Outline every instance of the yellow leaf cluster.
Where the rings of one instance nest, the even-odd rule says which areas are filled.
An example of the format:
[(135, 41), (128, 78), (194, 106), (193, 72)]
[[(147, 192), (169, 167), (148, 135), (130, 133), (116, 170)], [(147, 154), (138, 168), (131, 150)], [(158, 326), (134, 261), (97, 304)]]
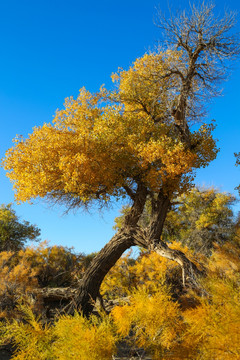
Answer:
[(94, 316), (89, 319), (83, 318), (79, 313), (72, 316), (62, 316), (51, 326), (43, 325), (40, 319), (36, 318), (30, 308), (23, 306), (19, 306), (18, 310), (22, 312), (24, 316), (24, 321), (20, 322), (16, 320), (10, 321), (6, 323), (0, 323), (0, 345), (13, 341), (16, 348), (12, 360), (73, 360), (77, 359), (86, 360), (110, 360), (117, 349), (115, 345), (118, 338), (114, 333), (112, 324), (108, 318), (104, 316), (100, 319)]
[[(130, 295), (143, 283), (145, 287), (149, 292), (153, 293), (158, 290), (160, 286), (164, 284), (168, 275), (176, 272), (176, 276), (180, 276), (181, 272), (176, 262), (172, 261), (160, 256), (156, 252), (142, 253), (136, 261), (130, 258), (131, 253), (126, 254), (120, 258), (113, 268), (109, 272), (104, 279), (101, 286), (101, 294), (107, 298), (119, 298)], [(184, 252), (191, 261), (197, 264), (200, 259), (203, 260), (199, 255), (196, 262), (196, 257), (187, 247), (183, 247), (179, 242), (172, 242), (169, 246), (174, 249)]]
[(221, 246), (216, 244), (215, 246), (215, 250), (212, 256), (209, 260), (208, 267), (210, 272), (216, 276), (216, 275), (221, 278), (229, 277), (230, 278), (236, 280), (238, 279), (240, 271), (240, 261), (239, 263), (240, 255), (240, 250), (239, 245), (229, 242)]
[(207, 290), (211, 290), (211, 301), (201, 299), (201, 305), (194, 309), (191, 309), (184, 312), (184, 319), (187, 325), (187, 331), (185, 334), (185, 341), (190, 343), (193, 349), (195, 348), (195, 359), (200, 359), (213, 360), (224, 359), (228, 360), (233, 359), (238, 359), (240, 356), (240, 314), (239, 291), (239, 285), (237, 288), (228, 280), (219, 280), (219, 278), (212, 278)]
[(29, 307), (22, 305), (18, 305), (18, 311), (23, 314), (24, 321), (21, 322), (15, 319), (13, 321), (9, 321), (0, 324), (0, 345), (10, 343), (14, 344), (15, 348), (14, 355), (10, 358), (13, 360), (55, 360), (51, 353), (51, 346), (53, 339), (50, 328), (46, 325), (44, 326), (34, 315), (32, 311)]
[(111, 315), (113, 318), (120, 334), (123, 336), (129, 335), (130, 328), (134, 331), (133, 341), (140, 347), (142, 347), (146, 350), (150, 350), (154, 357), (152, 358), (157, 359), (164, 358), (164, 354), (168, 352), (169, 349), (174, 347), (180, 340), (180, 335), (182, 331), (183, 325), (181, 320), (179, 307), (177, 303), (172, 301), (169, 295), (166, 287), (162, 286), (154, 295), (150, 295), (148, 291), (143, 287), (141, 288), (132, 295), (129, 305), (125, 305), (121, 307), (116, 307), (112, 310)]
[(101, 286), (101, 294), (108, 298), (119, 298), (130, 295), (139, 285), (144, 283), (146, 288), (150, 291), (154, 291), (155, 288), (164, 283), (167, 269), (169, 270), (177, 265), (153, 252), (150, 254), (144, 254), (136, 261), (129, 259), (130, 254), (122, 256), (115, 265), (109, 272), (104, 279)]
[(18, 261), (16, 261), (16, 258), (12, 252), (0, 252), (0, 276), (1, 280), (0, 285), (0, 308), (5, 316), (11, 317), (12, 316), (16, 316), (15, 307), (19, 298), (23, 299), (28, 300), (28, 296), (31, 290), (38, 287), (38, 282), (36, 277), (37, 271), (31, 267), (24, 257)]
[(77, 256), (69, 249), (62, 246), (56, 246), (56, 245), (49, 247), (46, 241), (40, 243), (37, 247), (27, 247), (26, 249), (19, 251), (18, 256), (19, 259), (23, 259), (26, 263), (30, 264), (31, 268), (35, 270), (36, 276), (40, 285), (45, 286), (53, 287), (66, 286), (73, 284), (77, 277), (79, 278), (85, 269), (83, 267), (81, 263), (81, 256)]
[[(112, 77), (117, 83), (117, 90), (109, 92), (102, 87), (98, 93), (92, 94), (82, 87), (77, 98), (69, 97), (65, 102), (65, 108), (56, 112), (53, 124), (45, 124), (41, 127), (36, 127), (27, 139), (17, 138), (14, 145), (6, 154), (3, 164), (13, 184), (17, 201), (29, 201), (34, 198), (47, 196), (56, 200), (66, 201), (79, 199), (79, 203), (94, 200), (108, 201), (111, 196), (119, 196), (124, 195), (124, 186), (130, 186), (135, 179), (140, 177), (151, 191), (155, 191), (165, 184), (172, 181), (175, 187), (179, 187), (179, 178), (185, 174), (191, 172), (193, 168), (207, 165), (216, 155), (215, 143), (211, 136), (212, 126), (203, 126), (192, 134), (192, 141), (196, 145), (194, 150), (186, 149), (180, 140), (173, 123), (169, 116), (169, 110), (176, 99), (176, 89), (178, 85), (178, 78), (162, 76), (170, 64), (181, 62), (181, 52), (169, 51), (168, 52), (147, 54), (137, 60), (129, 70), (120, 72)], [(189, 182), (189, 178), (185, 178), (185, 183)]]
[(46, 242), (42, 242), (36, 247), (28, 247), (19, 251), (18, 253), (8, 252), (0, 252), (0, 275), (1, 279), (0, 286), (0, 310), (4, 316), (11, 317), (18, 317), (18, 312), (16, 308), (18, 301), (20, 298), (30, 304), (34, 311), (39, 312), (43, 311), (41, 295), (36, 297), (34, 301), (32, 297), (33, 290), (42, 287), (66, 287), (72, 285), (79, 280), (85, 270), (84, 263), (84, 256), (77, 256), (68, 249), (61, 246), (56, 246), (48, 247)]
[(78, 314), (73, 317), (69, 316), (64, 316), (59, 319), (55, 325), (54, 333), (57, 339), (53, 345), (53, 349), (54, 359), (59, 360), (73, 360), (77, 359), (86, 360), (92, 359), (93, 360), (100, 360), (98, 359), (106, 360), (111, 359), (116, 350), (115, 344), (117, 339), (113, 332), (112, 326), (107, 318), (102, 318), (102, 321), (93, 316), (89, 321)]

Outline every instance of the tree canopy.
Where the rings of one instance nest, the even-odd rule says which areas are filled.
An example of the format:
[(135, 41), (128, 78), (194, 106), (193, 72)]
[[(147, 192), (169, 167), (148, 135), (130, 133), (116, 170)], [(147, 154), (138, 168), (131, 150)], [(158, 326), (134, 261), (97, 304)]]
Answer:
[(180, 241), (183, 245), (187, 246), (191, 249), (204, 254), (210, 255), (215, 245), (222, 245), (227, 241), (231, 239), (233, 235), (235, 225), (235, 221), (231, 205), (236, 201), (232, 194), (220, 192), (215, 189), (200, 189), (194, 188), (187, 194), (183, 194), (176, 200), (176, 204), (168, 214), (166, 220), (163, 235), (164, 238), (169, 241)]
[(11, 204), (6, 205), (1, 205), (0, 208), (0, 251), (18, 251), (23, 247), (27, 240), (32, 240), (37, 241), (40, 234), (40, 229), (26, 221), (21, 222), (15, 211), (13, 209)]
[[(17, 200), (22, 201), (29, 200), (38, 196), (66, 202), (68, 206), (77, 206), (95, 199), (106, 201), (112, 196), (129, 195), (133, 197), (137, 182), (141, 180), (150, 192), (157, 192), (161, 188), (179, 190), (179, 178), (188, 173), (192, 173), (193, 169), (206, 165), (216, 157), (217, 149), (211, 134), (213, 126), (204, 124), (191, 134), (192, 148), (187, 148), (180, 138), (173, 120), (169, 116), (169, 110), (177, 100), (177, 92), (182, 83), (178, 76), (164, 77), (169, 67), (182, 67), (182, 51), (169, 51), (149, 54), (137, 59), (129, 71), (120, 71), (112, 76), (118, 88), (109, 92), (103, 87), (98, 94), (93, 94), (82, 88), (77, 99), (70, 98), (66, 100), (64, 110), (57, 111), (53, 124), (45, 124), (41, 127), (35, 128), (27, 140), (17, 139), (14, 147), (7, 152), (4, 164), (10, 178), (13, 181)], [(183, 177), (180, 187), (186, 189), (190, 177)], [(196, 80), (193, 89), (198, 86)]]
[(218, 84), (224, 77), (226, 69), (224, 61), (233, 60), (239, 53), (239, 43), (237, 37), (229, 33), (235, 22), (235, 14), (228, 11), (222, 19), (214, 16), (214, 4), (204, 4), (199, 8), (193, 5), (191, 14), (182, 13), (168, 19), (160, 16), (156, 24), (165, 31), (166, 45), (137, 59), (127, 71), (121, 70), (111, 76), (116, 86), (113, 90), (109, 91), (102, 87), (99, 92), (92, 94), (83, 87), (76, 100), (72, 97), (65, 100), (65, 109), (57, 111), (53, 123), (34, 128), (33, 132), (27, 139), (15, 138), (15, 146), (7, 152), (3, 165), (8, 171), (9, 178), (13, 181), (17, 200), (24, 201), (40, 197), (48, 197), (53, 200), (62, 202), (73, 207), (96, 200), (108, 201), (113, 196), (129, 195), (132, 199), (136, 188), (140, 180), (151, 193), (163, 188), (166, 192), (186, 187), (194, 169), (205, 166), (216, 157), (217, 149), (211, 134), (214, 125), (203, 124), (190, 134), (189, 127), (193, 122), (200, 122), (204, 113), (205, 100), (217, 94)]

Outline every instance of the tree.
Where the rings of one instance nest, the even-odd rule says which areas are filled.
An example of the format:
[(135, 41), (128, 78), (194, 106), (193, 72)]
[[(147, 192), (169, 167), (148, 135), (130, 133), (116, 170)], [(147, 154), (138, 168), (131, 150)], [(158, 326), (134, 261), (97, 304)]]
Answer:
[(33, 225), (32, 225), (27, 221), (20, 222), (18, 217), (13, 209), (11, 204), (6, 205), (1, 205), (0, 208), (0, 251), (19, 251), (24, 245), (27, 240), (32, 240), (37, 241), (40, 234), (40, 229)]
[(231, 206), (236, 199), (230, 194), (218, 192), (214, 189), (205, 189), (201, 190), (194, 187), (188, 194), (182, 194), (177, 200), (178, 204), (169, 212), (165, 223), (164, 235), (163, 236), (166, 240), (171, 241), (176, 240), (187, 246), (194, 251), (202, 253), (206, 255), (210, 255), (213, 249), (215, 244), (221, 245), (233, 237), (234, 229), (235, 225), (233, 213)]
[[(87, 270), (81, 282), (75, 304), (81, 308), (84, 314), (89, 314), (93, 307), (92, 302), (97, 298), (102, 280), (124, 251), (135, 244), (156, 251), (161, 255), (176, 261), (182, 266), (184, 283), (189, 269), (196, 269), (182, 252), (168, 248), (161, 236), (167, 213), (176, 194), (180, 194), (190, 188), (195, 168), (204, 167), (217, 156), (216, 144), (212, 137), (213, 124), (203, 123), (203, 108), (206, 98), (216, 94), (216, 85), (222, 78), (225, 70), (224, 61), (228, 62), (239, 53), (238, 40), (227, 32), (234, 26), (234, 14), (226, 14), (223, 19), (214, 18), (214, 5), (203, 5), (198, 9), (193, 6), (189, 17), (184, 12), (179, 17), (158, 22), (163, 27), (170, 43), (156, 52), (146, 54), (140, 58), (126, 71), (121, 70), (112, 76), (117, 88), (108, 92), (103, 86), (97, 94), (92, 94), (83, 88), (76, 100), (71, 97), (65, 101), (65, 109), (57, 111), (53, 124), (46, 124), (33, 130), (32, 134), (26, 139), (16, 139), (16, 144), (6, 154), (3, 164), (13, 184), (17, 201), (25, 201), (39, 197), (64, 204), (70, 209), (82, 206), (90, 206), (92, 202), (98, 202), (100, 207), (106, 205), (112, 198), (116, 199), (127, 196), (132, 202), (130, 211), (122, 227), (104, 248), (97, 255)], [(138, 231), (138, 223), (148, 197), (152, 201), (151, 221), (147, 229), (142, 233)], [(189, 128), (193, 120), (199, 122), (195, 130)]]

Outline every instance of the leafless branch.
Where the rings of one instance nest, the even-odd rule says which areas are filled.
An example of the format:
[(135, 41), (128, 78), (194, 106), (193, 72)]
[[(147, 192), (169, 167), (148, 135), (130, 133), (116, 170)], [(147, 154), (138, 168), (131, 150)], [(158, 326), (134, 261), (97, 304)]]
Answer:
[[(240, 43), (238, 34), (233, 34), (232, 29), (236, 22), (236, 13), (231, 11), (226, 11), (223, 17), (216, 15), (215, 6), (212, 2), (208, 3), (203, 2), (201, 6), (192, 5), (188, 14), (186, 11), (174, 15), (170, 12), (170, 17), (167, 18), (159, 11), (155, 22), (158, 27), (163, 30), (166, 48), (182, 52), (182, 60), (181, 64), (169, 69), (165, 76), (166, 77), (172, 76), (178, 74), (180, 79), (179, 88), (175, 90), (178, 95), (177, 103), (173, 104), (175, 109), (185, 106), (185, 115), (188, 120), (196, 118), (198, 114), (204, 114), (205, 100), (220, 94), (219, 83), (227, 77), (231, 63), (240, 53)], [(187, 106), (189, 102), (192, 106)]]

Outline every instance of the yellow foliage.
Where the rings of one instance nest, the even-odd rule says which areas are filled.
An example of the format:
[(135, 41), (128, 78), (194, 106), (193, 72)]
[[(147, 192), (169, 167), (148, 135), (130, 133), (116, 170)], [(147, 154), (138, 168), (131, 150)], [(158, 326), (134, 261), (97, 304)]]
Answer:
[(85, 270), (81, 264), (81, 256), (76, 255), (69, 249), (62, 246), (47, 246), (47, 242), (42, 242), (36, 247), (27, 247), (26, 249), (19, 251), (18, 258), (24, 258), (26, 262), (28, 262), (35, 271), (37, 276), (38, 280), (40, 286), (56, 287), (61, 286), (68, 286), (74, 283), (75, 280), (81, 276), (81, 273)]
[(187, 329), (184, 335), (184, 343), (190, 345), (194, 354), (194, 359), (218, 360), (221, 359), (227, 360), (240, 358), (240, 300), (239, 296), (240, 290), (240, 269), (239, 264), (240, 254), (239, 245), (232, 242), (226, 242), (223, 246), (216, 245), (215, 250), (210, 258), (206, 262), (208, 269), (208, 276), (202, 280), (202, 285), (205, 291), (206, 295), (198, 298), (200, 305), (194, 308), (190, 308), (182, 313)]
[(0, 285), (0, 308), (5, 316), (11, 317), (16, 315), (15, 308), (17, 301), (21, 298), (29, 301), (28, 297), (31, 292), (31, 290), (38, 287), (38, 282), (36, 278), (37, 271), (32, 268), (26, 257), (22, 257), (19, 261), (16, 261), (16, 256), (11, 252), (0, 252), (0, 276), (1, 280)]
[[(164, 284), (165, 274), (169, 267), (175, 268), (176, 264), (166, 260), (153, 253), (144, 255), (129, 268), (134, 280), (131, 290), (127, 294), (133, 293), (130, 297), (130, 304), (115, 307), (111, 313), (119, 334), (124, 337), (131, 335), (131, 341), (151, 353), (157, 359), (207, 359), (212, 360), (227, 359), (236, 359), (240, 357), (240, 336), (239, 261), (239, 246), (229, 242), (221, 247), (217, 246), (211, 258), (201, 256), (201, 260), (208, 269), (207, 277), (200, 282), (205, 294), (201, 297), (193, 291), (182, 295), (177, 302), (172, 299), (169, 291)], [(180, 244), (175, 242), (170, 247), (183, 251), (193, 261), (197, 260), (187, 248), (183, 248)], [(112, 273), (112, 284), (114, 285), (114, 273)]]
[(115, 344), (117, 339), (113, 332), (112, 326), (106, 316), (100, 320), (93, 316), (89, 321), (78, 314), (75, 314), (74, 317), (68, 316), (63, 316), (56, 322), (54, 332), (56, 339), (53, 345), (53, 349), (54, 359), (59, 360), (73, 360), (77, 359), (86, 360), (106, 360), (111, 359), (116, 350)]
[[(102, 314), (98, 317), (84, 318), (79, 314), (72, 316), (61, 316), (50, 326), (44, 326), (41, 321), (35, 318), (31, 310), (23, 306), (18, 306), (17, 311), (24, 314), (24, 320), (10, 320), (5, 323), (0, 321), (0, 345), (13, 339), (17, 349), (12, 359), (19, 360), (59, 360), (80, 359), (84, 360), (93, 359), (111, 359), (116, 350), (118, 340), (123, 339), (128, 340), (129, 350), (132, 345), (144, 348), (155, 360), (166, 359), (179, 360), (183, 359), (230, 360), (240, 358), (240, 305), (239, 248), (238, 243), (228, 242), (223, 247), (217, 246), (210, 258), (201, 257), (207, 269), (207, 276), (201, 280), (202, 296), (193, 290), (184, 292), (178, 300), (172, 297), (172, 288), (167, 287), (165, 283), (166, 270), (170, 276), (177, 267), (175, 263), (162, 258), (155, 253), (143, 254), (135, 261), (131, 260), (130, 254), (125, 255), (109, 275), (102, 287), (102, 292), (111, 297), (111, 287), (118, 296), (128, 295), (128, 301), (114, 308), (109, 316)], [(2, 270), (7, 265), (9, 261), (13, 261), (12, 254), (4, 252), (0, 258)], [(171, 247), (183, 251), (194, 260), (191, 252), (177, 243), (172, 243)], [(30, 248), (27, 253), (31, 254)]]
[(16, 309), (16, 304), (20, 298), (31, 304), (35, 311), (42, 311), (40, 295), (33, 301), (32, 296), (33, 290), (40, 287), (47, 287), (70, 286), (80, 278), (85, 269), (83, 263), (84, 257), (80, 255), (78, 256), (73, 253), (68, 249), (61, 246), (56, 246), (48, 247), (46, 242), (42, 242), (36, 247), (28, 247), (19, 251), (18, 253), (8, 252), (0, 252), (0, 275), (1, 279), (0, 286), (0, 311), (2, 311), (2, 316), (13, 317), (18, 316)]
[(210, 300), (202, 299), (201, 301), (201, 305), (196, 308), (185, 311), (183, 315), (188, 329), (184, 335), (185, 342), (188, 342), (195, 351), (195, 359), (217, 360), (222, 359), (227, 360), (240, 358), (240, 315), (239, 286), (233, 285), (231, 281), (221, 280), (218, 278), (210, 278), (208, 288), (211, 292)]
[(181, 334), (183, 330), (184, 326), (180, 316), (180, 310), (177, 302), (172, 301), (166, 287), (162, 286), (156, 291), (154, 295), (150, 295), (148, 291), (143, 287), (141, 288), (133, 294), (130, 300), (130, 305), (125, 305), (121, 307), (116, 307), (112, 310), (111, 314), (117, 327), (119, 333), (123, 336), (128, 336), (131, 329), (133, 331), (132, 340), (134, 342), (139, 346), (151, 352), (155, 359), (165, 358), (170, 350), (180, 343), (181, 339)]
[(213, 254), (209, 260), (209, 265), (208, 263), (210, 273), (221, 278), (225, 278), (227, 277), (234, 280), (239, 277), (240, 269), (240, 248), (238, 244), (234, 244), (234, 242), (227, 242), (221, 246), (216, 244), (215, 246), (215, 250)]
[[(101, 286), (101, 294), (108, 298), (118, 298), (129, 295), (137, 288), (143, 284), (152, 294), (160, 285), (165, 283), (166, 275), (173, 276), (173, 273), (181, 279), (181, 270), (176, 262), (167, 259), (159, 255), (155, 252), (141, 254), (137, 260), (130, 259), (131, 252), (122, 256), (115, 265), (109, 272), (104, 279)], [(168, 245), (172, 248), (181, 251), (193, 262), (198, 266), (201, 267), (200, 260), (202, 264), (206, 260), (204, 256), (199, 253), (197, 257), (188, 248), (175, 241)]]
[(110, 298), (118, 298), (132, 294), (132, 293), (139, 285), (144, 284), (147, 289), (152, 291), (165, 281), (166, 271), (177, 266), (174, 262), (168, 260), (160, 256), (154, 252), (149, 253), (151, 254), (146, 253), (141, 255), (138, 260), (134, 261), (129, 258), (131, 252), (121, 257), (115, 265), (109, 272), (104, 279), (101, 286), (101, 294)]
[(115, 352), (116, 348), (115, 344), (118, 338), (114, 333), (112, 325), (106, 316), (102, 316), (101, 319), (93, 316), (89, 319), (83, 318), (79, 313), (72, 316), (62, 316), (51, 326), (43, 325), (39, 319), (36, 319), (32, 312), (29, 308), (19, 305), (18, 310), (24, 313), (24, 322), (14, 321), (0, 324), (0, 345), (12, 341), (17, 348), (12, 358), (14, 360), (69, 360), (73, 359), (90, 360), (110, 360)]
[(6, 154), (3, 164), (14, 186), (17, 201), (28, 201), (37, 197), (43, 197), (47, 196), (56, 200), (71, 202), (77, 205), (94, 200), (108, 201), (111, 196), (119, 196), (126, 195), (123, 187), (130, 186), (136, 177), (140, 177), (151, 191), (157, 191), (163, 186), (179, 189), (179, 182), (181, 177), (190, 172), (190, 177), (184, 177), (182, 184), (185, 189), (191, 178), (191, 173), (194, 168), (207, 165), (216, 156), (217, 150), (211, 135), (213, 127), (204, 125), (192, 134), (192, 143), (197, 144), (194, 150), (187, 149), (177, 136), (172, 122), (169, 118), (169, 110), (177, 100), (177, 96), (173, 89), (177, 88), (179, 81), (178, 77), (166, 78), (162, 77), (169, 65), (173, 65), (181, 62), (181, 52), (173, 51), (162, 53), (145, 54), (142, 58), (137, 59), (131, 68), (126, 71), (121, 71), (112, 77), (117, 83), (118, 90), (109, 92), (102, 87), (97, 94), (92, 94), (83, 87), (80, 91), (77, 99), (69, 98), (65, 100), (65, 109), (57, 111), (53, 124), (45, 124), (41, 127), (36, 127), (27, 139), (15, 138), (15, 144)]
[(51, 329), (47, 326), (43, 326), (39, 320), (35, 318), (30, 308), (23, 306), (18, 306), (18, 311), (22, 313), (24, 317), (24, 322), (20, 322), (17, 320), (9, 321), (5, 324), (6, 323), (0, 323), (0, 345), (11, 342), (17, 347), (11, 360), (54, 360), (54, 358), (51, 354), (51, 347), (53, 339), (51, 332)]

